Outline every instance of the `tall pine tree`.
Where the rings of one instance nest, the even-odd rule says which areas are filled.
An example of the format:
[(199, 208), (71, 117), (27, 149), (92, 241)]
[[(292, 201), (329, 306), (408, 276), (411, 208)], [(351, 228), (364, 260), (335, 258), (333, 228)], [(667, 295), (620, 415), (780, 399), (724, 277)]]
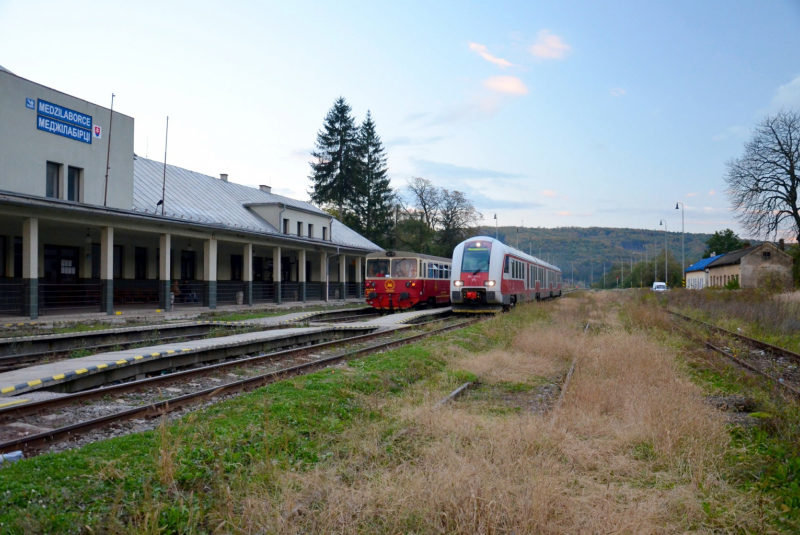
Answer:
[(387, 175), (386, 155), (380, 137), (377, 133), (375, 124), (369, 111), (359, 130), (358, 137), (359, 177), (357, 194), (351, 199), (354, 218), (356, 225), (356, 230), (373, 242), (382, 246), (388, 246), (390, 239), (389, 235), (393, 225), (394, 199), (394, 193), (390, 186), (390, 181)]
[(312, 173), (309, 177), (312, 181), (312, 188), (309, 194), (313, 202), (320, 206), (335, 207), (340, 221), (347, 219), (346, 209), (349, 202), (359, 188), (358, 130), (351, 114), (351, 108), (344, 98), (340, 96), (329, 111), (324, 121), (323, 129), (318, 132), (315, 148), (311, 155), (317, 160), (311, 163)]

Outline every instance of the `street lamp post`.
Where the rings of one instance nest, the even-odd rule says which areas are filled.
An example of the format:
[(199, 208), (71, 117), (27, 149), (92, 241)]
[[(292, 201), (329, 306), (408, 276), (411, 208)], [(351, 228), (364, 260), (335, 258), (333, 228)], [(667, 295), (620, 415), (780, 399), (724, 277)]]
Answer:
[(497, 215), (495, 212), (494, 217), (494, 218), (496, 225), (496, 233), (495, 240), (498, 240), (498, 222)]
[(667, 244), (667, 224), (666, 220), (660, 220), (660, 225), (663, 224), (664, 228), (665, 256), (665, 284), (668, 284), (668, 268), (667, 261), (668, 257)]
[(685, 241), (684, 218), (684, 204), (681, 202), (676, 202), (676, 210), (679, 204), (681, 208), (682, 218), (682, 260), (681, 269), (682, 267), (681, 277), (682, 281), (685, 274), (685, 268), (686, 270), (685, 261)]

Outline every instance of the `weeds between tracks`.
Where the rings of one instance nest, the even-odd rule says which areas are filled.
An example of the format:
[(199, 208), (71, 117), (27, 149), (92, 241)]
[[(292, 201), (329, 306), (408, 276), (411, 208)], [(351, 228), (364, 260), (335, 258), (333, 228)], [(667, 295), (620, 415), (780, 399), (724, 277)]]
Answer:
[[(161, 427), (157, 432), (130, 436), (59, 455), (47, 455), (0, 470), (0, 488), (10, 489), (0, 523), (33, 531), (76, 531), (84, 524), (109, 533), (171, 531), (184, 532), (493, 533), (549, 533), (582, 532), (675, 533), (687, 531), (758, 531), (766, 514), (752, 494), (741, 493), (724, 482), (729, 438), (722, 421), (702, 399), (702, 390), (687, 378), (676, 358), (677, 342), (660, 328), (658, 309), (629, 315), (625, 298), (605, 293), (547, 303), (533, 303), (470, 328), (264, 388)], [(581, 355), (563, 405), (544, 415), (551, 393), (576, 355)], [(479, 386), (443, 408), (434, 409), (435, 402), (466, 380), (479, 380)], [(583, 335), (586, 320), (593, 326)]]

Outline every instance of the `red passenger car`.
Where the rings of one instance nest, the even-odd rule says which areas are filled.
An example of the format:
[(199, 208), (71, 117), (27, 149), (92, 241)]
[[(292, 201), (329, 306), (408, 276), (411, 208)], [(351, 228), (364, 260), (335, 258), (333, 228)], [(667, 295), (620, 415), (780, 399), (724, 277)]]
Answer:
[(450, 259), (410, 252), (395, 251), (367, 254), (365, 292), (367, 303), (377, 309), (386, 310), (403, 310), (422, 304), (429, 306), (446, 305), (450, 304), (449, 281), (452, 263)]

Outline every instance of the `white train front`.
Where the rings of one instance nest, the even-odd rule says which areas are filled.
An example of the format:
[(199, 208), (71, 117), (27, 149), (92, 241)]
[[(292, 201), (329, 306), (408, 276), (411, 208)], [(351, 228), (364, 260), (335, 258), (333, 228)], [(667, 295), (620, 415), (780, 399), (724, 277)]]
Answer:
[(489, 237), (477, 237), (466, 240), (454, 248), (450, 286), (453, 311), (459, 313), (480, 312), (496, 312), (510, 308), (519, 302), (557, 297), (561, 295), (562, 274), (559, 268)]

